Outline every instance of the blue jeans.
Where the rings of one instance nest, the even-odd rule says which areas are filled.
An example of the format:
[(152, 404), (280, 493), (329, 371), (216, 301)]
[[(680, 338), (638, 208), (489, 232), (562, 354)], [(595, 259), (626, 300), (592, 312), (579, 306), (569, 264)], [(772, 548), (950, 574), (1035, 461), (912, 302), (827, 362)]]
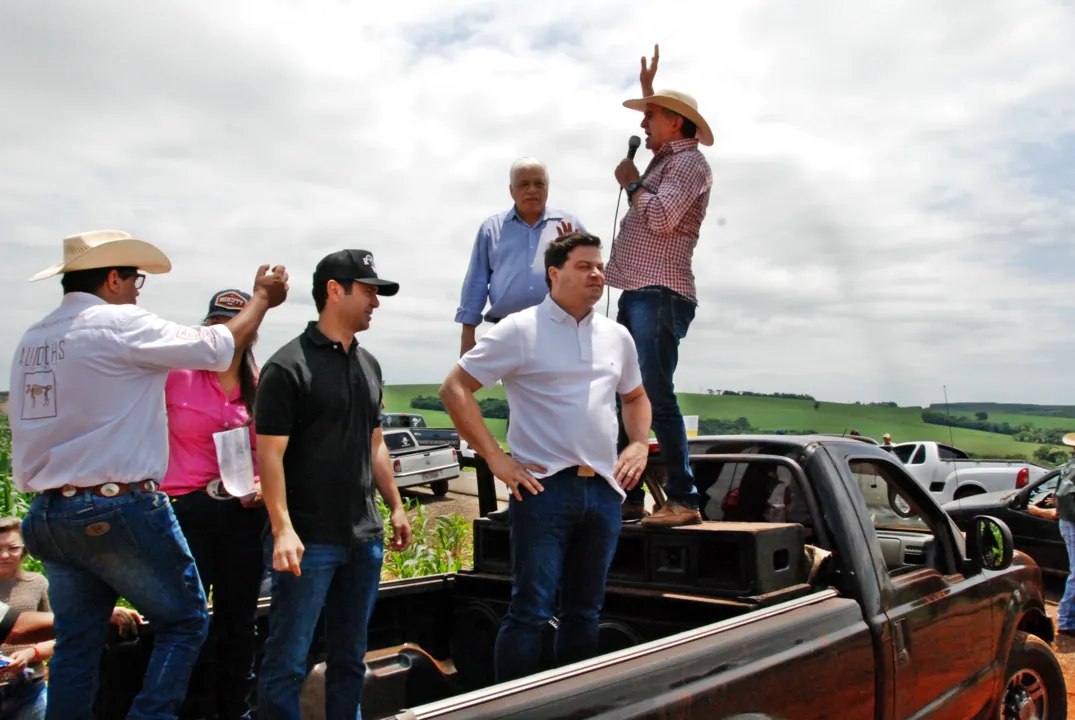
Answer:
[[(301, 562), (301, 576), (273, 570), (269, 630), (265, 645), (258, 690), (258, 717), (262, 720), (300, 720), (300, 694), (307, 675), (307, 659), (322, 607), (325, 612), (325, 634), (328, 651), (326, 675), (326, 720), (361, 720), (361, 703), (366, 666), (364, 660), (367, 644), (367, 626), (377, 598), (384, 548), (382, 540), (355, 543), (350, 546), (306, 545)], [(266, 539), (271, 556), (272, 536)]]
[(1059, 520), (1060, 530), (1066, 546), (1070, 570), (1058, 609), (1058, 628), (1062, 630), (1075, 631), (1075, 523), (1064, 520)]
[[(668, 288), (655, 286), (623, 292), (619, 299), (617, 321), (626, 327), (635, 341), (644, 387), (652, 407), (652, 428), (659, 444), (661, 457), (668, 472), (665, 490), (670, 503), (698, 510), (699, 499), (689, 461), (688, 443), (683, 418), (674, 390), (673, 376), (677, 366), (679, 341), (685, 338), (695, 314), (696, 305)], [(627, 503), (641, 505), (644, 501), (644, 492), (640, 484), (627, 493)], [(628, 440), (621, 416), (619, 445), (620, 451), (627, 446)]]
[(46, 716), (46, 701), (47, 697), (45, 680), (41, 679), (32, 681), (25, 678), (20, 678), (0, 687), (0, 720), (44, 720)]
[(133, 488), (129, 493), (108, 499), (82, 492), (70, 499), (54, 493), (37, 494), (22, 525), (27, 550), (42, 562), (49, 580), (49, 598), (55, 618), (56, 647), (49, 669), (48, 720), (90, 720), (97, 691), (101, 652), (107, 637), (112, 612), (119, 595), (125, 598), (149, 620), (154, 630), (153, 648), (140, 692), (133, 701), (128, 719), (159, 720), (175, 718), (185, 695), (191, 672), (208, 628), (206, 598), (191, 553), (177, 523), (168, 497), (162, 492), (147, 493)]
[(534, 496), (525, 491), (522, 503), (511, 497), (509, 506), (513, 576), (514, 581), (510, 606), (499, 630), (495, 648), (496, 682), (503, 682), (535, 673), (541, 669), (542, 633), (556, 612), (557, 593), (560, 600), (555, 646), (555, 662), (561, 666), (597, 655), (599, 614), (604, 604), (607, 573), (615, 552), (621, 527), (621, 498), (602, 477), (579, 478), (575, 467), (542, 479), (543, 491)]

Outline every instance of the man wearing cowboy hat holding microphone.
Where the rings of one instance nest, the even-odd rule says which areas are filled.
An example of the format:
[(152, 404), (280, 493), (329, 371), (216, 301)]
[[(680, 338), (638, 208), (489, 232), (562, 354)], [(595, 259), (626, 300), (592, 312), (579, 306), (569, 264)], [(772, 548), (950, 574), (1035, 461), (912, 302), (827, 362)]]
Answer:
[(1063, 443), (1072, 448), (1072, 458), (1061, 468), (1060, 478), (1054, 496), (1056, 505), (1050, 509), (1028, 504), (1027, 510), (1029, 514), (1058, 521), (1067, 552), (1070, 571), (1066, 582), (1065, 589), (1058, 606), (1057, 619), (1058, 633), (1075, 638), (1075, 433), (1068, 433), (1062, 439)]
[[(657, 46), (650, 67), (643, 56), (641, 74), (642, 98), (625, 101), (623, 106), (644, 113), (641, 125), (653, 157), (642, 176), (630, 158), (620, 162), (614, 173), (630, 204), (611, 252), (606, 271), (608, 284), (623, 291), (619, 299), (617, 320), (628, 328), (636, 343), (646, 392), (652, 404), (652, 424), (668, 474), (665, 488), (669, 503), (647, 518), (641, 484), (629, 493), (623, 508), (624, 520), (643, 518), (643, 524), (670, 526), (700, 523), (698, 496), (688, 458), (688, 446), (683, 418), (673, 388), (673, 376), (678, 360), (678, 343), (685, 337), (698, 305), (691, 261), (709, 201), (712, 178), (710, 167), (697, 145), (712, 146), (713, 134), (690, 95), (672, 90), (652, 91), (659, 56)], [(625, 448), (627, 441), (621, 421), (620, 446)]]
[(169, 464), (164, 388), (169, 369), (227, 370), (237, 347), (249, 346), (267, 310), (285, 301), (288, 279), (284, 267), (258, 269), (251, 299), (240, 313), (225, 324), (197, 327), (177, 326), (137, 307), (136, 300), (147, 273), (167, 273), (172, 264), (158, 248), (122, 232), (108, 230), (83, 233), (63, 239), (64, 260), (31, 278), (31, 282), (62, 274), (63, 299), (59, 307), (29, 329), (17, 346), (11, 372), (10, 418), (14, 479), (20, 491), (37, 493), (22, 526), (27, 549), (45, 565), (57, 641), (50, 671), (47, 717), (51, 720), (90, 719), (97, 690), (100, 656), (115, 602), (122, 595), (153, 624), (155, 640), (142, 688), (130, 710), (129, 718), (175, 718), (208, 626), (206, 599), (191, 553), (177, 523), (169, 500), (157, 487)]

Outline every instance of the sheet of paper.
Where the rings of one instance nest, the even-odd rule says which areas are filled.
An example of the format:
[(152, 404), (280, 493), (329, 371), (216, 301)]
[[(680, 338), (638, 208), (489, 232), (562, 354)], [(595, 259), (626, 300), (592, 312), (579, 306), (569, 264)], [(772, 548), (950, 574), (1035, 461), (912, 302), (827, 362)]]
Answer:
[(213, 434), (221, 479), (226, 492), (235, 497), (244, 498), (255, 494), (255, 480), (249, 430), (246, 426)]

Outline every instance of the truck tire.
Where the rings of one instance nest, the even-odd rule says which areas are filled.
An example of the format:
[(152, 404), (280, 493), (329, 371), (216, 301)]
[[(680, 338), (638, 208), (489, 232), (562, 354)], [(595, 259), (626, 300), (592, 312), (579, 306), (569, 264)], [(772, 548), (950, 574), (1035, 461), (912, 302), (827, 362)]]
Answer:
[(1014, 718), (1033, 717), (1043, 720), (1067, 720), (1067, 691), (1062, 670), (1050, 646), (1038, 637), (1019, 631), (1015, 637), (1005, 671), (1005, 681), (1000, 700), (1000, 717), (1006, 720)]
[(444, 497), (449, 491), (449, 480), (442, 480), (430, 483), (430, 487), (436, 497)]

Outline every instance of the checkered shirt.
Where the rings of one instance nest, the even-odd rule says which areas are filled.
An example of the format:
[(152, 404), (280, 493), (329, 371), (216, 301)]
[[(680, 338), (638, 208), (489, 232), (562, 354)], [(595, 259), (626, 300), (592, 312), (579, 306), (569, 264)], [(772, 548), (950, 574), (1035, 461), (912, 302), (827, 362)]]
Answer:
[(711, 169), (698, 147), (697, 139), (690, 138), (673, 141), (664, 145), (656, 152), (641, 179), (643, 187), (647, 190), (627, 212), (621, 223), (606, 270), (607, 281), (613, 287), (623, 290), (632, 290), (654, 285), (667, 287), (697, 304), (694, 276), (691, 267), (692, 257), (709, 201), (712, 179)]

